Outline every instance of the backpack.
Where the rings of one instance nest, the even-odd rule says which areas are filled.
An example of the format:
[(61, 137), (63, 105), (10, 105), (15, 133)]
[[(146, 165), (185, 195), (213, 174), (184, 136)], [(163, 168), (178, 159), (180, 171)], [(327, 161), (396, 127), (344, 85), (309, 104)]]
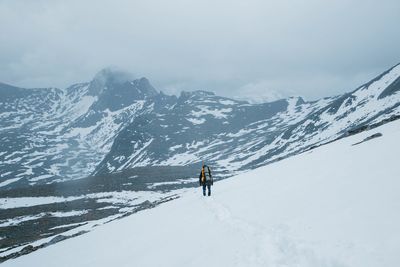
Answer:
[[(207, 181), (211, 181), (212, 184), (212, 178), (210, 168), (206, 165), (205, 164), (202, 168), (201, 175), (201, 182), (204, 183)], [(208, 173), (206, 173), (205, 169), (207, 166)]]

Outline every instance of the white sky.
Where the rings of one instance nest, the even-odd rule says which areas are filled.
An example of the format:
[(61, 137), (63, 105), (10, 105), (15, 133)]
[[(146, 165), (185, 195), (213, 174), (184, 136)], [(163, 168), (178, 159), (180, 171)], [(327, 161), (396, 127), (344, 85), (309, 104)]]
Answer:
[(133, 73), (136, 77), (146, 76), (157, 89), (170, 93), (178, 93), (182, 90), (206, 89), (221, 95), (249, 98), (272, 98), (299, 95), (312, 99), (349, 91), (390, 67), (400, 62), (400, 0), (371, 1), (367, 0), (304, 1), (288, 0), (239, 0), (181, 0), (157, 1), (153, 0), (75, 1), (41, 0), (31, 1), (0, 0), (0, 81), (23, 87), (39, 87), (56, 86), (62, 88), (77, 82), (90, 81), (97, 71), (108, 66), (115, 66)]

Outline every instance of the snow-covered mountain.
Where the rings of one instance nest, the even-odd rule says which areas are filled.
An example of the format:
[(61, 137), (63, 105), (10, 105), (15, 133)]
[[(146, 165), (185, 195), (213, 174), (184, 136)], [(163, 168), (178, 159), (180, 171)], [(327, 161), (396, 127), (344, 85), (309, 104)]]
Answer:
[[(348, 137), (301, 154), (216, 183), (211, 197), (202, 197), (201, 190), (189, 189), (180, 193), (181, 198), (101, 226), (86, 234), (39, 250), (31, 254), (4, 262), (4, 267), (33, 266), (195, 266), (306, 266), (388, 267), (398, 266), (400, 262), (399, 246), (400, 242), (400, 218), (399, 214), (400, 190), (398, 155), (400, 148), (400, 119), (377, 128)], [(358, 96), (363, 90), (353, 93)]]
[(209, 162), (225, 176), (258, 167), (344, 136), (360, 127), (400, 115), (400, 65), (397, 65), (352, 92), (311, 102), (307, 102), (300, 98), (290, 98), (268, 103), (254, 104), (218, 96), (207, 91), (182, 92), (179, 97), (166, 95), (155, 90), (146, 78), (136, 79), (124, 73), (107, 70), (100, 71), (91, 82), (74, 85), (64, 90), (54, 88), (42, 89), (24, 89), (0, 84), (0, 163), (1, 175), (0, 186), (9, 187), (51, 182), (84, 177), (91, 174), (100, 175), (140, 166), (168, 165), (185, 165), (205, 161)]
[(42, 181), (57, 181), (70, 178), (79, 178), (89, 175), (110, 149), (117, 133), (132, 121), (137, 116), (148, 111), (149, 107), (145, 104), (148, 99), (158, 94), (147, 79), (126, 80), (125, 74), (112, 71), (106, 69), (98, 73), (90, 83), (75, 84), (64, 90), (52, 88), (44, 89), (24, 89), (0, 84), (0, 141), (0, 151), (1, 185), (5, 186), (16, 184), (35, 184)]
[[(180, 191), (197, 185), (199, 161), (204, 160), (211, 165), (217, 179), (241, 173), (312, 149), (335, 140), (352, 135), (400, 118), (400, 64), (352, 92), (311, 102), (295, 97), (267, 103), (257, 104), (221, 97), (207, 91), (183, 92), (178, 96), (169, 96), (154, 89), (146, 78), (135, 79), (130, 75), (105, 69), (98, 73), (91, 82), (73, 85), (66, 89), (48, 88), (26, 89), (0, 84), (0, 211), (0, 261), (7, 260), (94, 229), (99, 225), (150, 208), (179, 197)], [(337, 162), (342, 167), (347, 165)]]
[(400, 114), (400, 65), (397, 65), (364, 85), (349, 93), (312, 102), (306, 102), (300, 98), (291, 98), (263, 104), (251, 104), (217, 96), (212, 93), (201, 91), (181, 94), (172, 105), (165, 108), (161, 101), (155, 101), (154, 106), (157, 112), (150, 112), (135, 118), (132, 123), (119, 132), (110, 151), (96, 169), (96, 173), (112, 172), (135, 166), (152, 165), (183, 165), (204, 160), (221, 169), (232, 172), (252, 169), (346, 135), (351, 131), (364, 125), (372, 124)]

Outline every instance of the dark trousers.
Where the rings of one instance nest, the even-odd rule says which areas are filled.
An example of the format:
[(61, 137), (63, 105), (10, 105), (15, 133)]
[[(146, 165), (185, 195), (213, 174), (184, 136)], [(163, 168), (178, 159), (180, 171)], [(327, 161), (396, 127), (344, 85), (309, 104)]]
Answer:
[(203, 184), (203, 194), (205, 197), (206, 193), (206, 186), (208, 189), (208, 196), (212, 195), (211, 194), (211, 185), (209, 184)]

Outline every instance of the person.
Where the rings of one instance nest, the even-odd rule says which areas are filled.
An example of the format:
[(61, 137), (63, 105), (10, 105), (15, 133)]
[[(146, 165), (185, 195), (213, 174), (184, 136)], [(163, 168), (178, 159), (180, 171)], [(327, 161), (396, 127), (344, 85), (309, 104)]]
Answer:
[(213, 180), (210, 168), (206, 165), (203, 164), (202, 167), (199, 177), (199, 183), (203, 188), (203, 195), (206, 196), (206, 186), (208, 190), (208, 196), (212, 195), (211, 194), (211, 187), (213, 184)]

